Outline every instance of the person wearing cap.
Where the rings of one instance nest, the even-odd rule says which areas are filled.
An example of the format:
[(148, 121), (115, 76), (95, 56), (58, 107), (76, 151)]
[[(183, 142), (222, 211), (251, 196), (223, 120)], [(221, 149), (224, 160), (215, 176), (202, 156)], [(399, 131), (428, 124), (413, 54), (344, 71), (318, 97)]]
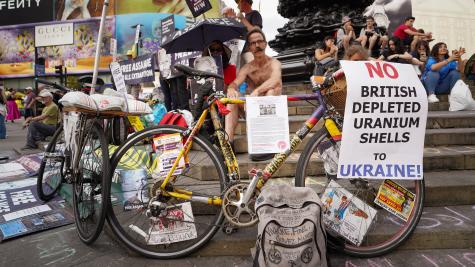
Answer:
[(53, 102), (53, 95), (47, 90), (43, 90), (38, 94), (37, 100), (45, 105), (40, 116), (32, 117), (27, 118), (23, 126), (24, 128), (28, 127), (28, 130), (26, 144), (21, 150), (35, 149), (39, 148), (37, 142), (43, 140), (47, 137), (53, 135), (56, 130), (57, 125), (59, 121), (59, 109), (57, 105)]
[(25, 90), (26, 90), (26, 94), (23, 100), (24, 104), (24, 116), (25, 120), (30, 117), (34, 117), (35, 102), (34, 99), (36, 96), (33, 92), (33, 91), (32, 87), (26, 87)]
[(356, 40), (356, 37), (355, 32), (353, 28), (351, 18), (345, 15), (342, 19), (342, 26), (337, 32), (337, 47), (341, 49), (341, 48), (345, 48), (345, 52), (349, 47), (352, 41), (352, 40)]
[[(252, 9), (253, 0), (236, 0), (236, 2), (240, 11), (237, 15), (237, 17), (246, 27), (248, 32), (252, 31), (255, 28), (263, 29), (263, 22), (261, 14), (256, 10)], [(253, 55), (250, 50), (248, 42), (246, 42), (243, 49), (242, 54), (243, 65), (252, 61), (253, 59)]]
[(222, 58), (223, 72), (225, 88), (225, 92), (230, 83), (233, 82), (236, 77), (236, 65), (230, 64), (230, 60), (232, 52), (231, 49), (218, 40), (214, 40), (203, 52), (202, 55), (203, 57), (212, 55), (211, 56), (215, 57), (217, 56)]

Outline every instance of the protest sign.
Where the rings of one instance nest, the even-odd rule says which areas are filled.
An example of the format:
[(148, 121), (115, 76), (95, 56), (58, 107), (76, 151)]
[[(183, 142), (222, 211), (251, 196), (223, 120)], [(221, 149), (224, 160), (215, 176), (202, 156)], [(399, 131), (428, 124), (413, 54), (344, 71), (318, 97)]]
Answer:
[(288, 117), (287, 96), (261, 96), (259, 97), (246, 97), (246, 120), (248, 144), (248, 148), (249, 154), (278, 153), (283, 152), (290, 147), (289, 140), (289, 128)]
[(161, 43), (165, 43), (166, 42), (173, 36), (175, 32), (175, 28), (174, 15), (171, 15), (161, 20)]
[(15, 163), (19, 163), (20, 164), (27, 170), (28, 174), (28, 175), (32, 175), (37, 174), (40, 168), (43, 156), (43, 153), (36, 153), (38, 154), (25, 155), (14, 161)]
[(428, 105), (426, 92), (411, 65), (385, 62), (340, 61), (345, 73), (347, 84), (347, 96), (338, 171), (338, 178), (345, 178), (406, 179), (423, 179), (423, 152)]
[(189, 8), (192, 13), (193, 17), (197, 17), (206, 12), (212, 8), (211, 3), (208, 1), (210, 0), (186, 0), (186, 2)]
[(143, 83), (144, 82), (153, 82), (155, 79), (155, 72), (154, 74), (155, 65), (154, 54), (146, 54), (130, 60), (126, 60), (119, 62), (124, 79), (127, 85)]
[(42, 202), (37, 195), (36, 184), (37, 180), (35, 177), (21, 180), (3, 183), (0, 183), (0, 239), (1, 241), (15, 237), (39, 231), (72, 223), (73, 221), (72, 215), (64, 209), (64, 203), (59, 196), (47, 203)]
[(127, 93), (127, 90), (125, 82), (124, 77), (121, 70), (121, 66), (120, 64), (116, 62), (112, 62), (110, 65), (110, 68), (113, 80), (117, 91), (123, 93)]

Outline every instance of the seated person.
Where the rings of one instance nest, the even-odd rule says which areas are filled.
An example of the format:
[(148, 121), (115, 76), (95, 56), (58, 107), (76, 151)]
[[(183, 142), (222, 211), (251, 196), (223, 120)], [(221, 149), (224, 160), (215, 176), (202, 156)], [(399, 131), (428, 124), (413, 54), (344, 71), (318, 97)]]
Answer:
[(466, 63), (464, 68), (465, 72), (466, 79), (470, 80), (475, 81), (475, 54), (473, 54)]
[(420, 39), (424, 40), (428, 40), (432, 39), (432, 34), (431, 32), (425, 33), (423, 31), (421, 32), (413, 27), (414, 22), (415, 18), (411, 16), (406, 18), (403, 24), (399, 25), (396, 29), (393, 34), (393, 37), (396, 37), (402, 40), (404, 45), (409, 46), (411, 51), (415, 49), (415, 45)]
[(321, 46), (315, 50), (315, 55), (316, 63), (313, 75), (323, 75), (327, 69), (338, 65), (339, 64), (337, 56), (338, 54), (338, 48), (334, 45), (335, 39), (331, 36), (326, 36), (323, 41)]
[(410, 52), (414, 59), (416, 59), (420, 62), (419, 67), (419, 68), (422, 74), (425, 70), (425, 66), (429, 57), (430, 53), (430, 49), (428, 41), (420, 40), (416, 43), (414, 50)]
[(229, 63), (232, 54), (231, 49), (218, 40), (215, 40), (203, 51), (202, 56), (221, 56), (222, 60), (223, 68), (225, 91), (229, 85), (236, 77), (236, 66)]
[(447, 47), (445, 43), (440, 42), (435, 44), (431, 51), (430, 56), (425, 67), (425, 71), (423, 74), (421, 79), (424, 85), (428, 95), (428, 102), (431, 103), (439, 102), (439, 101), (435, 94), (449, 94), (454, 85), (461, 77), (461, 57), (465, 52), (465, 48), (459, 48), (459, 50), (453, 50), (450, 56)]
[(368, 44), (368, 46), (369, 54), (372, 55), (373, 47), (374, 49), (376, 45), (380, 46), (378, 47), (384, 50), (387, 45), (388, 41), (388, 36), (386, 35), (382, 35), (382, 34), (379, 29), (375, 27), (375, 22), (373, 17), (369, 16), (366, 19), (366, 25), (363, 29), (362, 27), (359, 37), (360, 38), (362, 47), (366, 48), (366, 44)]
[(342, 20), (342, 28), (338, 29), (337, 34), (337, 47), (340, 48), (344, 48), (346, 52), (349, 47), (353, 41), (356, 41), (356, 37), (355, 34), (350, 17), (346, 16), (344, 16)]
[[(228, 87), (227, 97), (232, 98), (237, 98), (242, 96), (239, 91), (239, 87), (243, 82), (247, 82), (247, 92), (252, 96), (276, 96), (281, 95), (282, 90), (281, 67), (281, 63), (276, 59), (266, 55), (265, 51), (267, 44), (264, 33), (260, 29), (256, 28), (249, 32), (246, 39), (250, 50), (255, 58), (252, 61), (246, 64), (240, 69), (236, 78)], [(239, 110), (242, 106), (230, 104), (226, 107), (231, 111), (225, 118), (225, 129), (231, 143), (233, 145), (234, 137), (234, 133), (238, 123)], [(273, 156), (270, 154), (265, 154), (262, 156), (253, 155), (252, 160), (267, 160)]]
[(53, 135), (56, 130), (57, 125), (59, 121), (59, 110), (57, 105), (53, 101), (53, 95), (47, 90), (43, 90), (39, 93), (38, 100), (45, 105), (40, 116), (26, 118), (23, 128), (29, 127), (28, 128), (26, 144), (21, 150), (34, 149), (38, 148), (37, 142), (43, 140), (47, 137)]
[(412, 63), (413, 57), (406, 51), (404, 46), (402, 42), (399, 38), (394, 37), (389, 40), (389, 45), (387, 50), (383, 51), (382, 55), (379, 58), (379, 60), (383, 60), (391, 62), (399, 63), (410, 64)]

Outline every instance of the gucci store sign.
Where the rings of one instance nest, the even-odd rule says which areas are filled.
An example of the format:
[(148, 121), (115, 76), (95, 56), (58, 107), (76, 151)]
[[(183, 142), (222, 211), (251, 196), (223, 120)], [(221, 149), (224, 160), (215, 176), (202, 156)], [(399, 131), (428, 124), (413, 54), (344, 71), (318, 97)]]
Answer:
[(39, 26), (35, 26), (35, 46), (38, 47), (50, 46), (63, 45), (69, 45), (74, 43), (74, 23), (63, 23), (61, 24), (47, 25)]

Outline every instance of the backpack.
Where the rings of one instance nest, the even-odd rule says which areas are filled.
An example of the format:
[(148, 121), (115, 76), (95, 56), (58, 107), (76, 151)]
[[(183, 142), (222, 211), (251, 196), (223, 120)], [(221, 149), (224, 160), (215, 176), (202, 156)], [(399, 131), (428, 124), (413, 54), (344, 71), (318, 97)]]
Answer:
[(256, 243), (254, 259), (254, 267), (304, 266), (315, 267), (319, 266), (324, 267), (328, 266), (327, 260), (326, 245), (327, 239), (325, 229), (323, 225), (322, 210), (323, 205), (317, 194), (311, 188), (301, 187), (294, 187), (284, 184), (266, 186), (257, 199), (255, 207), (257, 215), (259, 219), (258, 228), (258, 235)]
[(179, 110), (177, 111), (171, 111), (165, 114), (161, 120), (160, 119), (159, 125), (175, 125), (187, 128), (188, 126), (187, 120), (185, 118), (184, 114)]

